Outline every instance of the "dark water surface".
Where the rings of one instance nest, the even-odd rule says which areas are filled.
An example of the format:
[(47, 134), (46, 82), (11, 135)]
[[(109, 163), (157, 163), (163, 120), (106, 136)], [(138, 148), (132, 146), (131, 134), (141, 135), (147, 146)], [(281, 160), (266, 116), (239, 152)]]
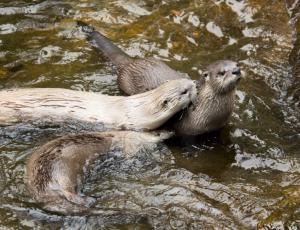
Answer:
[(241, 60), (245, 76), (237, 91), (236, 108), (229, 125), (220, 132), (200, 137), (195, 140), (182, 139), (168, 141), (168, 148), (163, 147), (154, 152), (128, 160), (102, 163), (84, 187), (84, 193), (100, 198), (96, 204), (106, 207), (129, 208), (139, 210), (155, 208), (165, 212), (152, 217), (148, 222), (136, 223), (117, 217), (66, 217), (44, 211), (27, 195), (24, 183), (24, 165), (27, 156), (34, 147), (64, 133), (79, 132), (79, 127), (35, 126), (24, 124), (0, 129), (0, 229), (43, 229), (47, 228), (84, 229), (245, 229), (253, 228), (278, 229), (300, 229), (300, 114), (299, 110), (300, 88), (300, 0), (227, 0), (143, 1), (139, 0), (125, 1), (121, 0), (111, 1), (88, 0), (72, 1), (22, 1), (0, 0), (0, 89), (18, 87), (57, 87), (114, 94), (120, 94), (116, 84), (116, 76), (112, 67), (103, 56), (94, 50), (74, 28), (74, 21), (81, 20), (91, 23), (133, 56), (154, 56), (166, 61), (171, 67), (187, 73), (196, 80), (207, 64), (219, 59)]

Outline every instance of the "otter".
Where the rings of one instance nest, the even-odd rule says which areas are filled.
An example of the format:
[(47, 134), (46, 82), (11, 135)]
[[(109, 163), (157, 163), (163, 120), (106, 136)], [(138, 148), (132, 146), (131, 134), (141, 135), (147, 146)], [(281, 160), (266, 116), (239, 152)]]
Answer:
[[(241, 77), (241, 71), (237, 62), (229, 60), (221, 60), (209, 65), (201, 78), (197, 81), (198, 89), (198, 95), (195, 104), (191, 107), (175, 121), (173, 126), (177, 134), (186, 135), (198, 135), (219, 129), (227, 123), (232, 113), (234, 104), (235, 89)], [(188, 76), (172, 69), (163, 62), (153, 58), (147, 58), (143, 59), (130, 57), (107, 38), (92, 27), (82, 22), (78, 22), (78, 26), (83, 31), (87, 38), (97, 49), (101, 51), (117, 66), (118, 82), (119, 88), (127, 94), (131, 95), (147, 91), (155, 88), (167, 81), (185, 78), (189, 78)]]
[(181, 117), (174, 123), (174, 127), (177, 133), (185, 135), (198, 135), (217, 130), (225, 126), (228, 122), (233, 111), (235, 98), (235, 90), (237, 85), (241, 78), (241, 72), (237, 63), (229, 60), (221, 60), (223, 61), (218, 61), (208, 66), (207, 70), (204, 74), (205, 78), (198, 80), (198, 95), (195, 103), (188, 108)]
[(141, 94), (133, 95), (128, 97), (120, 96), (109, 96), (98, 93), (77, 91), (65, 89), (53, 88), (42, 88), (20, 89), (6, 90), (0, 91), (0, 124), (6, 125), (21, 121), (29, 122), (44, 121), (56, 124), (63, 122), (75, 121), (88, 122), (95, 124), (104, 124), (105, 127), (116, 129), (137, 129), (152, 130), (159, 127), (175, 114), (187, 106), (195, 100), (197, 92), (196, 85), (192, 80), (184, 79), (168, 82), (153, 90)]
[(98, 210), (89, 208), (94, 202), (95, 198), (80, 195), (79, 191), (85, 176), (89, 170), (92, 163), (97, 159), (106, 155), (108, 152), (121, 151), (125, 158), (129, 158), (135, 155), (139, 152), (153, 150), (157, 145), (160, 142), (171, 137), (174, 133), (165, 131), (144, 132), (128, 131), (112, 131), (108, 132), (95, 132), (64, 136), (53, 140), (37, 148), (29, 157), (26, 166), (25, 182), (29, 192), (37, 202), (41, 203), (44, 209), (65, 214), (83, 214), (88, 213), (109, 215), (110, 214), (117, 214), (120, 210), (109, 209), (105, 210)]

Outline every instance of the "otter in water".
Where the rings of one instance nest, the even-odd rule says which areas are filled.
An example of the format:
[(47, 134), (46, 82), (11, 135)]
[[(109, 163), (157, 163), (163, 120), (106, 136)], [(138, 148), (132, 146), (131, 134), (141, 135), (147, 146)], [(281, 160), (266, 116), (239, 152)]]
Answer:
[(17, 89), (0, 91), (0, 124), (9, 124), (20, 121), (37, 121), (54, 123), (68, 122), (72, 120), (97, 124), (104, 124), (106, 128), (129, 129), (142, 129), (151, 130), (159, 127), (175, 114), (190, 104), (196, 98), (197, 90), (194, 81), (186, 79), (179, 79), (179, 80), (168, 82), (153, 90), (128, 97), (120, 96), (109, 96), (98, 93), (76, 91), (64, 89), (46, 88)]
[[(232, 113), (234, 103), (235, 89), (241, 77), (241, 71), (236, 62), (228, 60), (222, 60), (209, 65), (205, 74), (205, 78), (201, 78), (198, 82), (198, 96), (195, 104), (191, 107), (181, 116), (179, 120), (175, 121), (174, 126), (176, 133), (186, 135), (197, 135), (219, 129), (227, 123)], [(78, 24), (86, 35), (88, 39), (96, 48), (100, 50), (117, 66), (118, 72), (118, 84), (121, 90), (130, 95), (147, 91), (155, 88), (167, 81), (172, 80), (185, 78), (188, 76), (172, 69), (164, 63), (153, 58), (148, 58), (142, 59), (130, 57), (114, 44), (107, 38), (98, 32), (92, 27), (79, 21)]]
[(108, 153), (116, 150), (121, 151), (128, 158), (133, 156), (141, 151), (150, 151), (154, 149), (158, 143), (171, 137), (173, 133), (164, 131), (156, 132), (112, 131), (110, 132), (98, 132), (64, 136), (53, 140), (36, 149), (29, 158), (26, 165), (26, 174), (25, 179), (29, 192), (37, 201), (42, 203), (47, 210), (60, 212), (66, 214), (92, 212), (95, 214), (114, 214), (119, 212), (116, 210), (98, 210), (88, 209), (94, 201), (94, 198), (83, 196), (78, 193), (85, 175), (88, 171), (91, 163)]
[(181, 117), (174, 123), (174, 127), (177, 133), (189, 135), (197, 135), (212, 131), (217, 130), (225, 126), (225, 125), (229, 120), (234, 108), (235, 92), (236, 87), (241, 77), (241, 72), (235, 61), (223, 60), (214, 63), (208, 66), (205, 75), (205, 79), (199, 80), (198, 87), (198, 95), (195, 103), (187, 109)]

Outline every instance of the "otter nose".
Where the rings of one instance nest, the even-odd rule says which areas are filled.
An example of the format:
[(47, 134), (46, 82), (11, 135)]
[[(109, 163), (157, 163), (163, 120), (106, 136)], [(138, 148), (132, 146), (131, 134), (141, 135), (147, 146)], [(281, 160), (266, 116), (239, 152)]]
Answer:
[(241, 69), (239, 67), (235, 67), (232, 72), (233, 75), (241, 75)]

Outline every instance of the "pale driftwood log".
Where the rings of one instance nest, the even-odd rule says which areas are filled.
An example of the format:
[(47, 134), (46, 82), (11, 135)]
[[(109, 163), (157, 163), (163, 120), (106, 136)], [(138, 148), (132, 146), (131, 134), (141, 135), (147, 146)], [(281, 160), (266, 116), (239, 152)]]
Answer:
[(83, 92), (65, 89), (51, 88), (40, 88), (20, 89), (6, 90), (0, 91), (0, 125), (4, 125), (19, 122), (32, 122), (36, 121), (56, 123), (60, 123), (72, 120), (93, 123), (99, 123), (111, 128), (134, 129), (145, 129), (152, 130), (160, 126), (176, 113), (187, 106), (196, 96), (196, 87), (193, 81), (185, 79), (170, 81), (151, 91), (136, 95), (127, 97), (119, 96), (110, 96), (89, 92)]

